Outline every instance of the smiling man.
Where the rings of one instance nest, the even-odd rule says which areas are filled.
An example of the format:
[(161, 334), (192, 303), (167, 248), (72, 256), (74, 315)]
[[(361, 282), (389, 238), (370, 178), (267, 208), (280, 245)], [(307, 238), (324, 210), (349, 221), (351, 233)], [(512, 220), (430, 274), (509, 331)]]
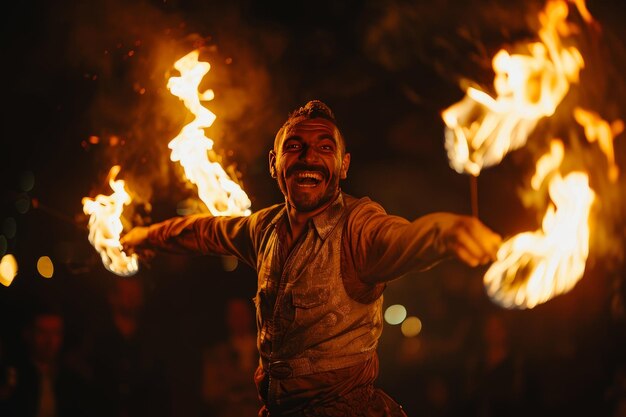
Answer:
[(342, 192), (338, 183), (346, 178), (350, 162), (343, 137), (330, 109), (321, 101), (312, 101), (291, 114), (277, 134), (269, 158), (270, 171), (285, 197), (285, 202), (259, 211), (248, 217), (215, 217), (200, 215), (172, 219), (152, 226), (132, 229), (122, 240), (125, 251), (132, 252), (148, 247), (173, 251), (235, 256), (257, 270), (258, 287), (255, 299), (260, 360), (255, 379), (262, 404), (261, 416), (403, 416), (403, 411), (389, 396), (373, 386), (378, 373), (377, 343), (382, 331), (382, 294), (386, 283), (412, 270), (423, 270), (448, 257), (455, 257), (473, 267), (493, 260), (501, 238), (475, 218), (448, 213), (433, 213), (411, 221), (387, 214), (381, 206), (367, 198), (358, 199)]

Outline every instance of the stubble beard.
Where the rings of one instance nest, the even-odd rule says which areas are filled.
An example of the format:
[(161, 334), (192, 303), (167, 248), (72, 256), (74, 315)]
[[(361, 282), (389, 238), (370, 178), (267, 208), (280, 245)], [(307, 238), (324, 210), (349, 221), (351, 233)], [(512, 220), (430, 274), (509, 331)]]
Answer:
[(326, 204), (334, 198), (339, 188), (339, 181), (338, 176), (331, 174), (330, 180), (323, 194), (300, 193), (296, 192), (290, 194), (285, 180), (280, 178), (278, 181), (280, 190), (286, 198), (289, 205), (295, 208), (297, 212), (307, 213), (313, 211)]

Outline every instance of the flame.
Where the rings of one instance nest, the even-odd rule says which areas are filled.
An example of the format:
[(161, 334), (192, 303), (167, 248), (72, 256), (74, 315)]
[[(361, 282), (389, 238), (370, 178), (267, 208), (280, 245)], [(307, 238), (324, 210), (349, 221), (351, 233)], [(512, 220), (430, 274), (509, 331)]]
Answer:
[(557, 139), (551, 141), (550, 153), (544, 155), (537, 161), (535, 173), (531, 180), (531, 186), (534, 190), (538, 190), (548, 175), (559, 167), (563, 160), (564, 154), (564, 149), (563, 142)]
[(498, 252), (496, 262), (489, 268), (484, 277), (484, 283), (488, 294), (492, 300), (506, 308), (531, 308), (571, 289), (582, 278), (589, 250), (589, 229), (588, 220), (595, 193), (589, 187), (587, 174), (580, 172), (573, 172), (563, 178), (559, 172), (553, 176), (549, 185), (549, 194), (553, 203), (548, 207), (540, 230), (518, 234), (504, 242)]
[(613, 141), (616, 136), (623, 132), (624, 128), (624, 124), (622, 120), (617, 120), (610, 124), (599, 116), (597, 113), (577, 107), (574, 111), (574, 116), (576, 120), (584, 129), (588, 142), (593, 143), (597, 141), (602, 152), (606, 155), (608, 162), (608, 170), (607, 174), (611, 182), (617, 181), (619, 174), (619, 170), (615, 160)]
[(594, 24), (595, 22), (594, 18), (593, 17), (589, 11), (586, 5), (586, 1), (584, 0), (570, 0), (570, 2), (573, 2), (576, 6), (581, 16), (585, 21), (586, 23), (590, 24)]
[(120, 276), (129, 276), (135, 274), (138, 270), (138, 260), (136, 255), (129, 256), (124, 253), (119, 239), (123, 228), (121, 217), (124, 205), (128, 205), (131, 201), (131, 197), (126, 190), (124, 181), (115, 179), (121, 168), (117, 165), (111, 168), (108, 177), (109, 184), (114, 193), (108, 196), (98, 195), (93, 199), (86, 197), (82, 200), (84, 213), (91, 216), (88, 223), (89, 231), (89, 241), (99, 253), (106, 269)]
[(523, 45), (528, 54), (511, 54), (503, 49), (494, 56), (492, 65), (496, 75), (494, 80), (495, 98), (474, 86), (467, 89), (465, 98), (441, 112), (446, 128), (446, 147), (451, 167), (460, 173), (467, 173), (477, 176), (483, 168), (497, 164), (509, 152), (523, 146), (541, 118), (553, 115), (557, 107), (568, 92), (571, 84), (579, 82), (579, 73), (585, 64), (581, 55), (575, 47), (565, 47), (560, 36), (567, 36), (571, 31), (567, 25), (568, 7), (564, 0), (549, 0), (538, 18), (542, 26), (538, 33), (540, 41)]
[(213, 141), (205, 136), (204, 129), (210, 127), (216, 119), (216, 115), (200, 103), (213, 99), (212, 89), (199, 94), (198, 87), (203, 77), (210, 69), (209, 62), (198, 62), (199, 52), (194, 50), (176, 62), (174, 66), (180, 73), (180, 77), (170, 77), (167, 86), (171, 93), (180, 98), (184, 104), (195, 116), (194, 120), (185, 126), (178, 135), (168, 145), (172, 151), (170, 160), (180, 162), (188, 180), (197, 186), (199, 196), (212, 214), (216, 216), (233, 215), (249, 215), (251, 202), (246, 194), (238, 184), (230, 178), (219, 162), (212, 160)]

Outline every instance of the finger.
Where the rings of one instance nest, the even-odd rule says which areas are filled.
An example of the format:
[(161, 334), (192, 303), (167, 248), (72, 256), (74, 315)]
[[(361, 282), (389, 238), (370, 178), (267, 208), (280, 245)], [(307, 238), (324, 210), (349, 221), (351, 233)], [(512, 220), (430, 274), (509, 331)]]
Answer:
[(466, 264), (472, 267), (476, 267), (480, 264), (479, 259), (474, 256), (462, 246), (458, 246), (454, 251), (454, 252), (459, 259)]
[(477, 220), (468, 224), (468, 230), (469, 236), (482, 250), (486, 254), (492, 259), (495, 260), (498, 251), (502, 242), (501, 236), (494, 232), (478, 220)]
[(480, 260), (486, 257), (490, 257), (490, 252), (485, 246), (481, 239), (467, 229), (462, 227), (457, 231), (456, 238), (457, 240), (456, 245), (458, 248), (457, 250), (463, 249), (470, 256), (475, 259)]

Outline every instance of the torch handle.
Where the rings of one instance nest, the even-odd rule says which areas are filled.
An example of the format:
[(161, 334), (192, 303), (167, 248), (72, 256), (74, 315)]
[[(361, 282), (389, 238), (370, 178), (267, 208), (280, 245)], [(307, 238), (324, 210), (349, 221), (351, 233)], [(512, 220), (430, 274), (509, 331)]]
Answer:
[(471, 212), (473, 217), (477, 218), (479, 217), (478, 204), (478, 191), (477, 176), (470, 175), (470, 184), (471, 206)]

